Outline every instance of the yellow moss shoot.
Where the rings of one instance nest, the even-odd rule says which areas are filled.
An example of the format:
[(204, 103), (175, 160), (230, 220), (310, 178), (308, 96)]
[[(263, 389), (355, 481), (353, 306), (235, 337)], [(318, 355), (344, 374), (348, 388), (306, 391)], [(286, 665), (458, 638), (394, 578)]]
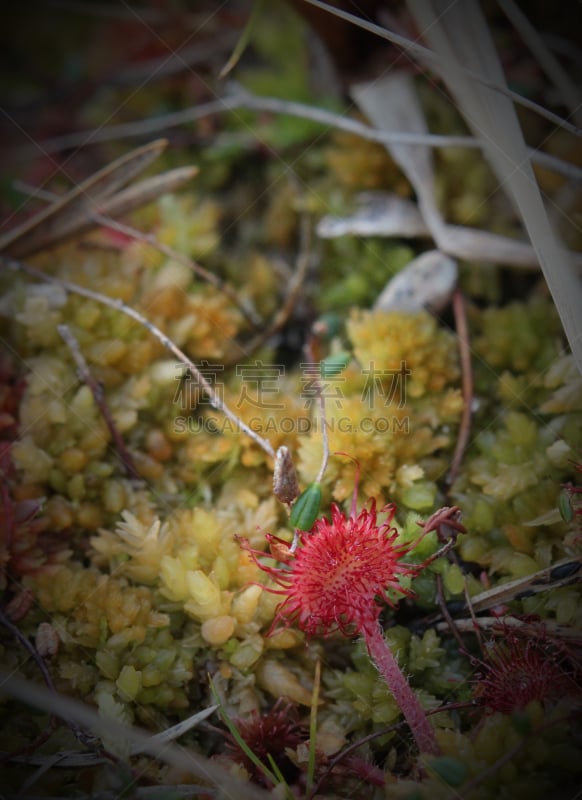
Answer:
[(256, 672), (258, 684), (267, 691), (274, 697), (285, 696), (298, 703), (305, 706), (311, 706), (311, 692), (302, 686), (295, 674), (282, 663), (271, 658), (265, 658), (260, 664)]
[(235, 621), (232, 616), (226, 615), (221, 615), (205, 621), (201, 627), (201, 633), (204, 640), (213, 646), (219, 646), (227, 642), (234, 633), (235, 627)]
[(196, 619), (205, 620), (220, 615), (223, 607), (220, 589), (216, 583), (201, 570), (194, 570), (186, 573), (186, 582), (188, 589), (189, 597), (184, 606), (185, 611)]
[(458, 355), (456, 343), (451, 333), (437, 325), (436, 319), (427, 312), (416, 313), (355, 311), (347, 323), (348, 334), (354, 346), (355, 355), (364, 369), (399, 371), (403, 361), (410, 373), (406, 386), (407, 396), (418, 397), (433, 392), (442, 391), (446, 386), (456, 382), (459, 376)]
[(260, 597), (263, 591), (262, 587), (255, 585), (251, 585), (244, 589), (233, 597), (232, 606), (232, 612), (237, 621), (242, 624), (249, 623), (253, 618), (258, 607)]

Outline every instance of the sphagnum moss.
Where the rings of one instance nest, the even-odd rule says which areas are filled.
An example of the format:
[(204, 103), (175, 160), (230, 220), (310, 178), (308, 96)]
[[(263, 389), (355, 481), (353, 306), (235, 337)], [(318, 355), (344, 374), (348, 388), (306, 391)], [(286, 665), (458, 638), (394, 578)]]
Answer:
[[(7, 390), (0, 394), (2, 492), (1, 555), (7, 618), (39, 646), (58, 691), (86, 699), (104, 714), (159, 730), (209, 702), (208, 673), (221, 685), (228, 713), (248, 732), (285, 694), (303, 723), (312, 703), (316, 659), (322, 664), (317, 740), (319, 763), (361, 737), (379, 734), (364, 747), (392, 797), (450, 798), (451, 791), (482, 798), (546, 796), (580, 777), (568, 702), (538, 691), (515, 718), (503, 702), (491, 714), (468, 655), (487, 661), (473, 634), (462, 634), (466, 654), (439, 616), (447, 600), (461, 631), (474, 630), (464, 599), (558, 562), (580, 557), (579, 519), (559, 517), (558, 506), (562, 483), (580, 489), (581, 385), (550, 301), (539, 297), (469, 313), (475, 376), (471, 443), (449, 496), (446, 479), (464, 404), (456, 337), (427, 313), (371, 312), (353, 305), (371, 304), (390, 273), (416, 252), (419, 243), (338, 240), (325, 246), (321, 267), (314, 257), (297, 311), (259, 352), (241, 357), (252, 334), (238, 306), (176, 261), (139, 242), (108, 232), (93, 239), (90, 249), (67, 245), (37, 256), (38, 267), (136, 306), (197, 361), (225, 367), (219, 378), (228, 403), (244, 421), (261, 427), (275, 449), (285, 444), (297, 463), (302, 488), (314, 480), (322, 459), (316, 395), (309, 389), (294, 335), (318, 309), (340, 313), (330, 352), (347, 351), (354, 356), (326, 398), (331, 450), (350, 454), (361, 466), (360, 503), (398, 504), (397, 539), (406, 547), (419, 537), (418, 522), (447, 502), (460, 506), (467, 533), (458, 539), (457, 560), (433, 562), (418, 577), (400, 575), (406, 596), (395, 611), (378, 602), (387, 589), (385, 576), (369, 586), (367, 613), (380, 614), (382, 646), (389, 645), (424, 709), (431, 712), (441, 758), (420, 763), (401, 735), (399, 704), (370, 662), (364, 643), (314, 635), (311, 642), (295, 624), (267, 636), (281, 609), (263, 570), (236, 542), (235, 535), (248, 538), (252, 550), (264, 551), (266, 530), (280, 540), (279, 556), (292, 541), (285, 510), (271, 495), (272, 462), (265, 452), (235, 429), (221, 428), (224, 419), (196, 389), (181, 395), (186, 376), (141, 326), (93, 299), (69, 295), (61, 287), (3, 278), (2, 332), (23, 361), (23, 380), (2, 371)], [(273, 316), (287, 295), (299, 213), (327, 213), (326, 198), (340, 209), (352, 201), (345, 188), (379, 187), (407, 195), (409, 185), (379, 149), (342, 135), (327, 156), (332, 171), (320, 174), (327, 155), (316, 143), (303, 164), (312, 196), (274, 186), (266, 208), (239, 209), (264, 193), (265, 154), (223, 146), (219, 171), (236, 185), (218, 200), (209, 192), (167, 198), (141, 212), (136, 222), (182, 253), (206, 261), (266, 318)], [(498, 206), (477, 196), (484, 170), (477, 154), (441, 158), (438, 178), (444, 210), (463, 224), (469, 216), (506, 231)], [(512, 599), (494, 612), (523, 625), (533, 618), (549, 632), (579, 628), (580, 591), (574, 584)], [(82, 382), (58, 333), (58, 324), (68, 324), (105, 396), (117, 430), (138, 466), (140, 482), (125, 474), (93, 394)], [(329, 497), (344, 503), (355, 485), (355, 464), (343, 458), (332, 458), (322, 479), (323, 503), (318, 527), (302, 536), (306, 548), (348, 515), (339, 506), (326, 524)], [(241, 397), (244, 381), (235, 366), (256, 366), (255, 358), (265, 366), (285, 367), (271, 408)], [(371, 796), (340, 763), (320, 793)], [(7, 634), (1, 643), (3, 663), (36, 680), (37, 663), (23, 658)], [(300, 777), (293, 789), (303, 793), (308, 753), (293, 740), (286, 755)], [(581, 682), (576, 657), (558, 636), (554, 643), (574, 688)], [(350, 561), (353, 542), (336, 540), (321, 555)], [(484, 298), (483, 279), (464, 265), (463, 288)], [(209, 753), (215, 741), (207, 731), (190, 734), (186, 746)], [(86, 792), (102, 791), (107, 772), (86, 768)], [(411, 555), (419, 564), (439, 546), (433, 531)], [(349, 594), (335, 609), (323, 608), (325, 622), (342, 610), (366, 612)], [(42, 729), (28, 715), (18, 730), (24, 747)], [(134, 773), (157, 779), (168, 775), (133, 759)], [(276, 576), (284, 569), (266, 555), (256, 556)], [(56, 775), (47, 785), (65, 795), (69, 788)], [(471, 702), (470, 712), (436, 707)], [(529, 668), (531, 659), (520, 650), (514, 653)], [(246, 160), (243, 187), (236, 170)], [(301, 620), (309, 632), (318, 617)], [(512, 688), (501, 683), (502, 701)]]
[[(233, 716), (264, 711), (282, 694), (306, 710), (310, 704), (313, 668), (303, 635), (295, 627), (266, 636), (276, 614), (277, 598), (266, 591), (257, 564), (236, 544), (235, 534), (248, 537), (254, 549), (264, 547), (264, 531), (274, 531), (288, 543), (292, 532), (284, 532), (285, 511), (270, 494), (270, 463), (255, 445), (237, 437), (236, 432), (180, 434), (172, 427), (171, 411), (177, 383), (173, 365), (150, 346), (128, 361), (131, 348), (143, 341), (142, 333), (120, 325), (111, 314), (88, 308), (92, 338), (91, 366), (103, 380), (119, 431), (144, 467), (141, 486), (124, 477), (111, 455), (111, 440), (88, 388), (77, 384), (64, 347), (41, 347), (34, 325), (27, 343), (31, 376), (18, 409), (28, 428), (11, 449), (25, 502), (47, 496), (41, 523), (62, 536), (61, 559), (52, 554), (47, 534), (38, 539), (35, 563), (12, 559), (33, 595), (35, 606), (19, 624), (31, 633), (49, 618), (59, 644), (50, 664), (59, 690), (92, 698), (106, 715), (149, 723), (157, 713), (183, 715), (205, 693), (196, 676), (206, 663), (222, 677)], [(359, 458), (362, 470), (361, 494), (383, 502), (395, 498), (402, 507), (402, 535), (411, 542), (421, 514), (426, 516), (437, 504), (462, 407), (455, 341), (427, 315), (358, 312), (348, 322), (347, 331), (354, 358), (346, 370), (340, 409), (326, 401), (330, 425), (347, 416), (355, 430), (330, 429), (331, 448)], [(522, 405), (502, 412), (471, 446), (451, 495), (463, 510), (468, 533), (460, 539), (459, 555), (488, 571), (488, 581), (525, 575), (577, 550), (574, 526), (558, 518), (535, 523), (556, 506), (562, 482), (580, 478), (569, 461), (576, 451), (577, 378), (557, 353), (553, 369), (530, 385), (539, 412), (532, 414)], [(399, 710), (393, 696), (359, 652), (341, 655), (342, 670), (324, 664), (322, 722), (355, 737), (398, 721)], [(426, 710), (454, 696), (467, 699), (469, 672), (444, 633), (414, 633), (396, 625), (386, 636)], [(494, 765), (500, 756), (494, 744), (500, 734), (513, 747), (522, 741), (505, 714), (483, 719), (477, 741), (447, 713), (435, 717), (442, 770), (450, 757), (461, 764), (466, 782), (478, 777), (481, 763)], [(548, 346), (540, 341), (525, 360), (499, 355), (500, 341), (488, 321), (477, 340), (481, 352), (506, 369), (485, 402), (507, 396), (512, 381), (530, 380), (531, 370), (550, 362)], [(463, 576), (463, 566), (441, 562), (430, 567), (411, 584), (421, 609), (433, 608), (438, 573), (445, 599), (461, 599), (466, 581), (472, 594), (480, 590), (475, 576)], [(575, 623), (576, 587), (565, 587), (546, 596), (513, 602), (512, 609), (568, 624)], [(321, 456), (320, 433), (282, 435), (277, 429), (271, 441), (298, 453), (299, 476), (305, 486), (318, 470)], [(257, 410), (262, 425), (287, 417), (314, 423), (314, 410), (301, 401), (302, 376), (290, 372), (286, 379), (290, 392), (272, 396), (284, 408)], [(354, 465), (344, 458), (332, 458), (323, 479), (324, 490), (343, 500), (354, 486)], [(404, 361), (414, 373), (402, 409), (397, 394), (386, 404), (389, 382)], [(381, 408), (366, 406), (364, 366), (381, 369)], [(555, 774), (548, 743), (534, 750), (539, 779)], [(423, 781), (391, 783), (396, 795), (412, 784), (419, 792), (440, 791), (440, 780), (429, 777)], [(364, 417), (377, 423), (391, 413), (398, 425), (366, 435), (358, 431)], [(400, 740), (391, 734), (374, 749), (394, 763)], [(79, 315), (74, 301), (56, 305), (52, 325)], [(536, 306), (506, 312), (507, 319), (530, 317), (533, 332), (540, 314)], [(202, 492), (191, 508), (179, 508), (184, 488), (200, 486)], [(533, 725), (550, 723), (561, 711), (550, 704), (535, 715)], [(175, 510), (156, 502), (155, 486), (179, 501)], [(517, 766), (534, 757), (527, 738), (514, 759)], [(516, 767), (506, 768), (502, 780), (519, 788)], [(333, 659), (339, 643), (332, 636), (321, 651)], [(224, 464), (227, 478), (217, 482), (211, 471)], [(53, 400), (56, 388), (69, 385), (63, 402)], [(239, 411), (249, 421), (256, 412), (250, 402)], [(568, 723), (556, 723), (566, 746)], [(30, 306), (19, 325), (29, 324), (35, 310)], [(201, 413), (218, 424), (220, 415), (205, 409)], [(156, 311), (163, 318), (165, 300), (161, 297)], [(180, 298), (180, 315), (192, 308)], [(379, 329), (386, 347), (377, 348)], [(142, 424), (154, 423), (143, 435)]]

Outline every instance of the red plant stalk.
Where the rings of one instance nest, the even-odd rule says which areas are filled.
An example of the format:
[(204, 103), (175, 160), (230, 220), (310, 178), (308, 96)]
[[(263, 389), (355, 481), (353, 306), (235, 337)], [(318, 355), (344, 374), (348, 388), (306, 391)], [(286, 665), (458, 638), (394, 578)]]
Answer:
[(408, 724), (420, 751), (432, 755), (437, 755), (439, 751), (433, 730), (423, 709), (402, 672), (395, 657), (386, 642), (380, 625), (377, 623), (372, 625), (365, 625), (360, 631), (364, 639), (370, 656), (392, 693)]
[[(292, 553), (285, 541), (271, 535), (267, 536), (273, 554), (284, 566), (274, 568), (261, 562), (264, 553), (252, 549), (244, 538), (241, 543), (262, 571), (268, 574), (280, 588), (265, 588), (283, 597), (270, 629), (270, 634), (280, 622), (286, 627), (295, 623), (308, 635), (327, 635), (336, 630), (351, 638), (357, 633), (363, 636), (370, 656), (386, 682), (410, 727), (420, 751), (429, 754), (438, 754), (439, 750), (431, 725), (384, 638), (379, 619), (382, 608), (381, 601), (395, 606), (394, 593), (406, 596), (411, 594), (400, 582), (400, 576), (417, 576), (424, 568), (453, 544), (454, 539), (421, 564), (406, 564), (400, 560), (419, 543), (397, 543), (398, 533), (391, 525), (395, 512), (393, 503), (381, 509), (388, 514), (384, 522), (378, 523), (375, 501), (356, 515), (355, 491), (351, 513), (347, 518), (334, 503), (331, 507), (331, 521), (324, 518), (316, 520), (310, 532), (297, 531), (299, 547)], [(441, 509), (440, 516), (460, 527), (456, 519), (457, 509)], [(424, 527), (421, 537), (437, 527), (434, 516)]]

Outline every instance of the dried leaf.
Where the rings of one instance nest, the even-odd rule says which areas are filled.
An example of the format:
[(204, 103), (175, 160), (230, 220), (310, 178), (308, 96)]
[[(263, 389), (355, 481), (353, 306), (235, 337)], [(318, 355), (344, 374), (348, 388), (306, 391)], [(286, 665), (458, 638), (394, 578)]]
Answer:
[(154, 160), (166, 148), (167, 140), (158, 140), (135, 150), (120, 158), (88, 178), (71, 191), (56, 200), (30, 219), (0, 238), (0, 251), (17, 258), (22, 258), (58, 244), (69, 237), (83, 233), (97, 225), (94, 214), (106, 214), (113, 217), (125, 214), (151, 201), (161, 195), (175, 190), (197, 174), (197, 167), (182, 167), (147, 179), (133, 186), (121, 191), (122, 187), (130, 182)]
[(389, 282), (377, 299), (374, 305), (375, 310), (417, 311), (427, 307), (436, 314), (444, 309), (451, 297), (457, 282), (458, 272), (457, 263), (450, 257), (437, 250), (423, 253), (412, 261), (393, 278)]
[[(455, 258), (499, 263), (521, 267), (533, 267), (539, 264), (538, 253), (530, 244), (473, 228), (447, 224), (439, 211), (435, 197), (435, 179), (431, 149), (425, 145), (391, 144), (386, 147), (405, 174), (416, 192), (421, 217), (439, 250)], [(428, 130), (412, 76), (402, 72), (393, 72), (373, 81), (352, 86), (350, 92), (357, 104), (377, 128), (386, 132), (406, 132), (426, 135)], [(379, 229), (382, 224), (395, 225), (393, 221), (386, 222), (376, 207), (377, 223), (373, 235), (385, 235)], [(577, 265), (582, 266), (582, 255), (573, 253), (571, 257)], [(397, 208), (391, 201), (389, 213), (394, 214)], [(407, 235), (403, 232), (395, 235)]]
[(578, 368), (582, 372), (582, 286), (572, 260), (552, 229), (533, 170), (515, 108), (509, 99), (468, 76), (460, 67), (468, 66), (488, 80), (504, 85), (506, 80), (482, 10), (475, 0), (454, 4), (437, 0), (410, 0), (409, 6), (431, 49), (439, 55), (437, 70), (454, 96), (458, 108), (477, 137), (481, 139), (484, 151), (499, 181), (519, 213), (537, 255), (539, 263), (558, 311)]

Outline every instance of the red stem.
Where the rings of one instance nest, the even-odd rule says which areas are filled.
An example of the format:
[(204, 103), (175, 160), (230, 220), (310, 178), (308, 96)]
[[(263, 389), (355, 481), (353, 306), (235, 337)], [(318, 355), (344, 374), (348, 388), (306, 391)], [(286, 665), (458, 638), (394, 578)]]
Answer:
[(390, 689), (410, 728), (419, 749), (421, 753), (436, 755), (440, 753), (432, 727), (419, 701), (402, 672), (394, 656), (386, 642), (380, 625), (377, 623), (364, 625), (361, 631), (367, 646), (369, 654)]

